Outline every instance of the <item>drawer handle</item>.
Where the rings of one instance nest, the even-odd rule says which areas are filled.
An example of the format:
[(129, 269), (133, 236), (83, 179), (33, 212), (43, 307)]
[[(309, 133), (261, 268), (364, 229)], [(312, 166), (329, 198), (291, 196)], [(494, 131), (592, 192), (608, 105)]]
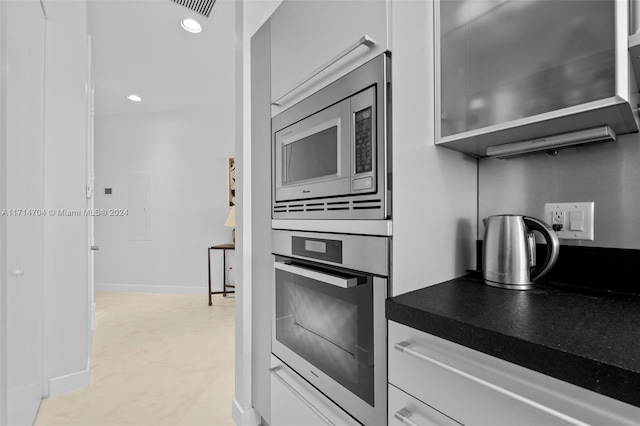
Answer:
[(444, 363), (439, 361), (411, 348), (411, 343), (407, 342), (401, 342), (394, 345), (395, 349), (419, 359), (442, 368), (462, 377), (475, 382), (494, 391), (518, 401), (529, 406), (561, 419), (570, 424), (578, 426), (588, 426), (588, 424), (572, 417), (536, 402), (491, 383)]
[(287, 388), (302, 402), (308, 407), (328, 425), (335, 426), (333, 422), (332, 422), (310, 402), (291, 385), (277, 372), (282, 369), (282, 366), (277, 366), (269, 369), (270, 373), (278, 380)]
[(272, 105), (278, 106), (282, 105), (282, 100), (298, 89), (312, 79), (329, 67), (362, 45), (369, 47), (375, 45), (375, 42), (366, 34), (357, 40), (357, 41), (325, 64), (320, 67), (288, 90), (277, 99), (272, 101)]
[(414, 422), (409, 418), (414, 414), (412, 412), (405, 408), (404, 408), (394, 413), (394, 417), (402, 423), (409, 426), (419, 426)]

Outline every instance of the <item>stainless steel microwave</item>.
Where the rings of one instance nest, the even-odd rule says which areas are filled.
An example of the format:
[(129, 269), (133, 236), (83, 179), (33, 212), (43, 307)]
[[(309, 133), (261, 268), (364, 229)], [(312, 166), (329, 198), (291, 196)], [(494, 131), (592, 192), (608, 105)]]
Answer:
[(273, 205), (272, 218), (277, 219), (389, 219), (391, 215), (390, 194), (391, 189), (390, 146), (388, 119), (389, 104), (390, 60), (388, 54), (382, 54), (325, 87), (272, 119), (272, 165)]

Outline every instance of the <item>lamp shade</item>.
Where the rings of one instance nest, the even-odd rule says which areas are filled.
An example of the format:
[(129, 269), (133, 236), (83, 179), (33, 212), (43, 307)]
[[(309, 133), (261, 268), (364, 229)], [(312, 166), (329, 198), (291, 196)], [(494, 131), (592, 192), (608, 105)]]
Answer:
[(224, 225), (226, 227), (230, 227), (234, 228), (235, 226), (235, 206), (232, 206), (228, 215), (226, 221)]

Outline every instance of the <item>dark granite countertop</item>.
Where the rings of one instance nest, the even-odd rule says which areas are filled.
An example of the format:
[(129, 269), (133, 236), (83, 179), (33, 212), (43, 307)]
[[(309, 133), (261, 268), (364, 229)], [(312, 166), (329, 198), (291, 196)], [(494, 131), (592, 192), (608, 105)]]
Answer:
[(386, 303), (386, 314), (388, 319), (596, 392), (640, 407), (640, 296), (591, 290), (541, 283), (533, 290), (521, 291), (496, 288), (483, 284), (481, 278), (470, 275), (388, 299)]

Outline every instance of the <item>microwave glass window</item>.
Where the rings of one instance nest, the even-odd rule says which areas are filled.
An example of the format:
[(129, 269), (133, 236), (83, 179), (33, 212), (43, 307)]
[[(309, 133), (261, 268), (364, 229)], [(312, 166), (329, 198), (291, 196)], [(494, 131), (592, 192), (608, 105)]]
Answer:
[(334, 175), (338, 174), (338, 126), (334, 126), (309, 136), (284, 145), (286, 164), (286, 172), (284, 178), (286, 183), (290, 184), (292, 183)]
[(373, 406), (374, 392), (373, 315), (373, 290), (372, 277), (367, 283), (345, 289), (288, 272), (276, 270), (276, 339), (281, 343)]
[(372, 108), (370, 107), (355, 113), (355, 141), (356, 173), (372, 172), (373, 153), (372, 124)]

